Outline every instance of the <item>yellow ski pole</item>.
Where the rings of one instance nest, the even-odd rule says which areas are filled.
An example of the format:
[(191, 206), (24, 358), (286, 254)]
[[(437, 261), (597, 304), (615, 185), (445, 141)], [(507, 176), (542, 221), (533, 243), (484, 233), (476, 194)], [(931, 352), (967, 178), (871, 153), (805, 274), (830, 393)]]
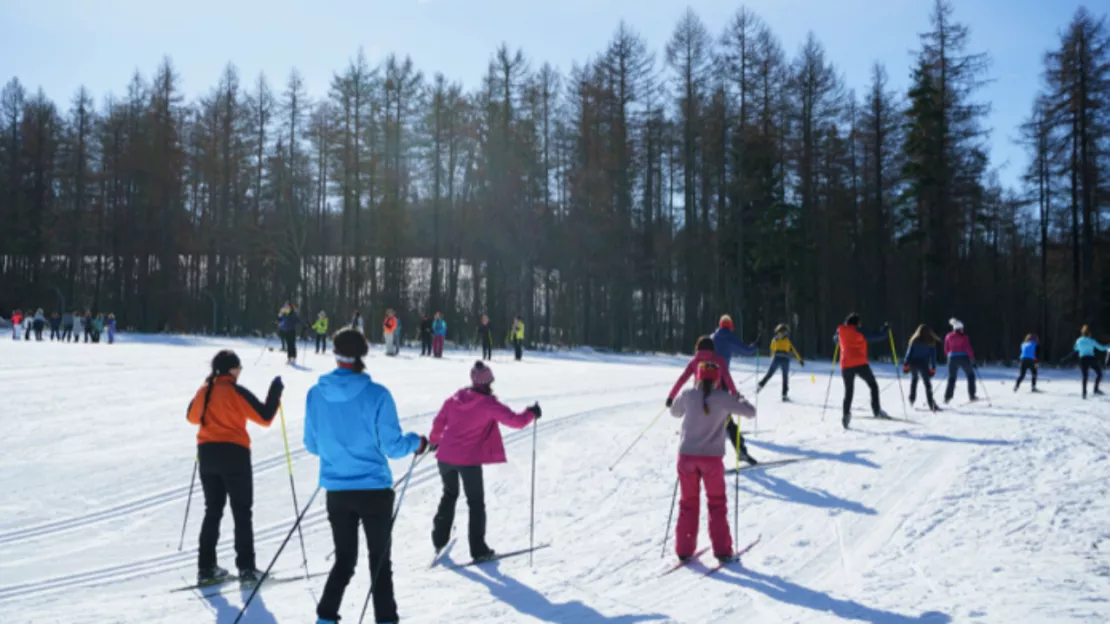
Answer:
[(898, 362), (898, 358), (894, 339), (892, 329), (888, 328), (888, 332), (892, 351), (893, 362), (895, 368), (902, 401), (904, 417), (908, 419), (908, 411), (907, 411), (905, 395), (902, 382), (902, 374)]
[[(283, 405), (279, 403), (279, 410), (289, 477), (295, 514), (300, 514), (300, 507), (297, 500), (292, 465), (284, 413)], [(300, 524), (298, 523), (297, 529), (301, 547), (306, 581), (309, 577), (309, 573), (307, 565), (307, 555), (303, 539), (303, 534)]]
[(630, 445), (617, 459), (609, 468), (610, 472), (615, 468), (640, 440), (654, 425), (662, 416), (666, 412), (668, 408), (664, 407), (650, 422), (640, 433)]
[(824, 422), (828, 405), (828, 399), (831, 389), (832, 380), (835, 373), (836, 365), (839, 353), (839, 344), (837, 344), (834, 349), (834, 353), (832, 359), (832, 369), (831, 367), (826, 393), (826, 397), (822, 413), (822, 420)]

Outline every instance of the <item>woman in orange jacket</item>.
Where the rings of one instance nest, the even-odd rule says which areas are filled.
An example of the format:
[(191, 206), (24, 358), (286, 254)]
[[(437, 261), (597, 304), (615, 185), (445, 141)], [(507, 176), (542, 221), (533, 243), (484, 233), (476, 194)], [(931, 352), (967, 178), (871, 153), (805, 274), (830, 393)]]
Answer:
[(860, 316), (855, 312), (848, 316), (843, 325), (839, 326), (837, 332), (840, 354), (840, 364), (845, 390), (842, 424), (846, 430), (850, 424), (855, 378), (859, 377), (868, 385), (871, 395), (871, 409), (876, 418), (890, 419), (889, 415), (880, 406), (879, 388), (868, 362), (868, 342), (874, 342), (886, 339), (889, 331), (889, 326), (885, 325), (877, 332), (868, 332), (860, 329)]
[(238, 357), (232, 350), (221, 350), (212, 360), (211, 373), (186, 410), (188, 422), (199, 426), (197, 456), (200, 479), (205, 498), (205, 514), (199, 538), (198, 584), (204, 585), (222, 582), (228, 578), (229, 572), (217, 565), (216, 554), (220, 524), (225, 504), (229, 498), (235, 529), (236, 564), (242, 584), (251, 584), (261, 579), (262, 573), (257, 570), (253, 542), (252, 514), (253, 498), (253, 480), (249, 436), (245, 427), (248, 420), (265, 427), (269, 427), (279, 407), (283, 385), (280, 377), (275, 377), (270, 386), (265, 403), (261, 403), (250, 391), (236, 384), (242, 368)]

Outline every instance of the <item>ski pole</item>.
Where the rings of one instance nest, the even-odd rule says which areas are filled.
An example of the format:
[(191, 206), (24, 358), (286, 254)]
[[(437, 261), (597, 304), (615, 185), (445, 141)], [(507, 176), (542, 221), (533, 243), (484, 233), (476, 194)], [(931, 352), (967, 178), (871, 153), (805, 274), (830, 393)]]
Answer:
[(908, 419), (909, 417), (907, 408), (905, 395), (902, 382), (902, 371), (898, 364), (898, 356), (896, 350), (892, 329), (888, 328), (888, 333), (891, 347), (894, 366), (895, 368), (902, 401), (904, 417)]
[(197, 475), (199, 462), (199, 457), (195, 457), (194, 464), (185, 513), (182, 528), (178, 551), (180, 552), (183, 548), (183, 544), (191, 503), (191, 499), (193, 492)]
[(677, 495), (679, 487), (679, 476), (676, 474), (674, 489), (672, 496), (672, 501), (668, 518), (667, 525), (664, 536), (664, 540), (661, 553), (661, 558), (665, 557), (670, 528), (673, 518), (675, 504), (677, 499)]
[[(279, 410), (286, 457), (294, 508), (295, 512), (299, 509), (296, 492), (288, 440), (284, 415), (283, 405), (279, 403)], [(301, 547), (306, 581), (309, 577), (309, 573), (307, 565), (307, 555), (303, 538), (303, 533), (298, 525), (297, 530)]]
[[(754, 431), (758, 433), (758, 420), (759, 390), (758, 383), (757, 381), (755, 401), (755, 410), (756, 410), (754, 426)], [(757, 350), (756, 357), (756, 373), (752, 376), (757, 376), (760, 369), (759, 363), (760, 361), (760, 354)], [(738, 426), (737, 430), (738, 442), (739, 442), (739, 419), (738, 421)], [(736, 447), (739, 449), (739, 443)]]
[(668, 408), (664, 407), (649, 423), (639, 434), (629, 446), (617, 459), (609, 468), (609, 472), (615, 468), (640, 440), (654, 425)]
[(822, 423), (825, 419), (828, 404), (829, 396), (831, 389), (832, 380), (835, 373), (837, 359), (839, 352), (839, 345), (838, 343), (834, 349), (832, 361), (832, 365), (827, 386), (826, 395), (822, 413)]
[(398, 516), (414, 469), (420, 456), (415, 455), (403, 480), (403, 484), (397, 505), (391, 518), (389, 535), (387, 539), (385, 548), (381, 555), (381, 558), (372, 576), (371, 581), (360, 617), (359, 624), (363, 623), (372, 595), (372, 593), (385, 561), (389, 554), (391, 546), (393, 526)]
[(262, 584), (269, 576), (270, 572), (294, 533), (299, 530), (304, 517), (311, 507), (321, 488), (318, 486), (304, 508), (300, 510), (293, 527), (290, 530), (275, 553), (262, 576), (254, 587), (241, 608), (233, 624), (238, 624), (243, 617), (250, 604), (260, 588)]
[(531, 493), (530, 516), (530, 525), (529, 562), (530, 568), (533, 564), (534, 542), (535, 510), (535, 488), (536, 466), (536, 455), (537, 425), (536, 420), (533, 420), (533, 434), (532, 438), (533, 444), (532, 453), (531, 476)]
[(267, 336), (264, 342), (263, 347), (257, 358), (256, 357), (255, 365), (257, 365), (265, 353), (269, 345), (271, 336)]
[(980, 374), (979, 376), (980, 386), (983, 390), (985, 396), (987, 400), (988, 407), (993, 407), (989, 392), (987, 389), (987, 384), (985, 380), (985, 377)]

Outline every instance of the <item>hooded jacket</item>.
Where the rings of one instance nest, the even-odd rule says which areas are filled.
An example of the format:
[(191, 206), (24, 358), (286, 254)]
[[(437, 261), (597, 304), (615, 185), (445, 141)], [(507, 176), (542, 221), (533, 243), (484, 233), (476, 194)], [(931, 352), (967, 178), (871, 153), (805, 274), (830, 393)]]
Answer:
[(684, 385), (696, 372), (699, 365), (703, 362), (709, 361), (717, 365), (721, 374), (721, 385), (731, 393), (738, 394), (727, 364), (723, 358), (715, 352), (706, 350), (699, 350), (695, 354), (673, 387), (668, 397), (671, 401), (678, 395)]
[[(745, 401), (720, 390), (714, 390), (707, 399), (699, 388), (691, 388), (682, 392), (670, 409), (671, 416), (683, 419), (681, 427), (680, 455), (723, 457), (726, 451), (727, 430), (725, 426), (731, 414), (740, 414), (754, 416), (754, 408)], [(709, 408), (709, 414), (704, 413), (706, 404)]]
[(304, 444), (309, 453), (320, 457), (319, 486), (330, 491), (390, 489), (394, 479), (387, 459), (400, 459), (416, 451), (420, 445), (419, 434), (402, 432), (392, 395), (386, 388), (374, 382), (368, 374), (340, 368), (320, 377), (307, 394), (304, 430)]
[(903, 364), (908, 365), (912, 363), (918, 363), (925, 366), (930, 370), (936, 370), (936, 346), (922, 342), (912, 341), (908, 346)]
[(446, 335), (447, 327), (446, 321), (440, 318), (434, 320), (432, 324), (433, 332), (435, 336), (441, 336), (441, 337)]
[(328, 330), (328, 319), (325, 315), (324, 317), (318, 317), (312, 327), (318, 335), (325, 335)]
[(1079, 357), (1094, 357), (1096, 350), (1103, 351), (1107, 351), (1108, 347), (1098, 342), (1093, 338), (1088, 336), (1082, 336), (1075, 342), (1074, 350), (1078, 353)]
[(726, 369), (730, 364), (734, 353), (743, 356), (748, 356), (755, 355), (758, 350), (754, 345), (745, 345), (738, 339), (732, 329), (725, 327), (719, 327), (711, 336), (715, 347), (716, 353), (724, 360)]
[(281, 331), (288, 332), (295, 332), (301, 322), (297, 314), (294, 310), (289, 310), (279, 318), (279, 327)]
[(974, 361), (975, 357), (969, 338), (962, 330), (953, 330), (945, 337), (945, 352), (948, 357), (965, 355)]
[(429, 438), (430, 443), (438, 446), (437, 459), (442, 462), (459, 466), (470, 466), (507, 462), (499, 424), (516, 429), (522, 429), (534, 420), (533, 414), (527, 410), (516, 414), (493, 395), (471, 388), (461, 390), (445, 402), (435, 419)]

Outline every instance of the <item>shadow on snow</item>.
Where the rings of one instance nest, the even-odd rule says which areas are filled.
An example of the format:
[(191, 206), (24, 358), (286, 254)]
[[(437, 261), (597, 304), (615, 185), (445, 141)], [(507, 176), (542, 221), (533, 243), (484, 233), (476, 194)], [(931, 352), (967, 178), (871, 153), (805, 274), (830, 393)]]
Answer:
[(838, 453), (834, 453), (808, 449), (761, 440), (748, 440), (749, 445), (771, 452), (822, 460), (834, 461), (871, 468), (878, 469), (880, 465), (862, 456), (873, 452), (869, 450), (845, 451)]
[(866, 515), (877, 515), (877, 511), (859, 502), (839, 497), (824, 490), (811, 490), (794, 484), (767, 471), (751, 470), (742, 473), (747, 479), (762, 487), (763, 491), (742, 487), (741, 489), (751, 494), (775, 500), (802, 504), (820, 508), (841, 510)]
[[(216, 592), (203, 598), (215, 611), (215, 624), (229, 624), (234, 622), (240, 611), (240, 607), (231, 604), (223, 594)], [(249, 608), (240, 622), (244, 624), (278, 624), (276, 618), (266, 607), (261, 590), (252, 601)], [(250, 594), (250, 589), (244, 589), (240, 591), (241, 601), (245, 603)], [(312, 619), (316, 619), (313, 614)]]

